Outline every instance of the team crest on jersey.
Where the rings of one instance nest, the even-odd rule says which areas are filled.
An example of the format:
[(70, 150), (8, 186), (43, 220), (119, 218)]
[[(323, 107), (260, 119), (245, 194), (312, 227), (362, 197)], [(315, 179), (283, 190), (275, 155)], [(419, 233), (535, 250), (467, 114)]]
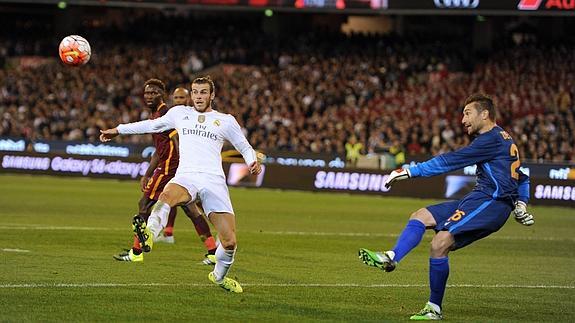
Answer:
[(213, 124), (214, 124), (214, 125), (219, 127), (221, 123), (220, 120), (216, 119)]
[(199, 115), (198, 118), (198, 122), (201, 123), (205, 122), (205, 115)]

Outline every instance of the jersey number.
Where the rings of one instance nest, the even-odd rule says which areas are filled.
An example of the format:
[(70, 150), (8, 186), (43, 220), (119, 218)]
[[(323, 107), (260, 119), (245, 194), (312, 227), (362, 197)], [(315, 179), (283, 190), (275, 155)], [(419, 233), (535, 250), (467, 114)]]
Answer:
[(520, 162), (518, 149), (516, 145), (512, 144), (510, 147), (510, 155), (517, 158), (517, 160), (512, 163), (511, 166), (511, 177), (517, 180), (519, 180), (519, 174), (517, 170), (520, 166), (521, 162)]
[(449, 221), (453, 221), (455, 222), (460, 220), (462, 216), (464, 216), (466, 213), (464, 211), (460, 210), (456, 210), (456, 212), (447, 220)]

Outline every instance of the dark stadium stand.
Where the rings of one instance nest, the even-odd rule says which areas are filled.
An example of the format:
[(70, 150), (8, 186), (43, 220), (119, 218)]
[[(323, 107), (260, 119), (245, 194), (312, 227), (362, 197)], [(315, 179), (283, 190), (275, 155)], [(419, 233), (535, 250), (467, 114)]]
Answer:
[[(493, 95), (499, 108), (499, 123), (514, 136), (524, 159), (543, 161), (575, 161), (575, 61), (566, 59), (575, 51), (573, 45), (550, 45), (531, 42), (518, 45), (508, 43), (486, 56), (475, 55), (466, 42), (422, 36), (404, 36), (346, 35), (327, 31), (290, 34), (280, 38), (262, 33), (258, 24), (248, 19), (222, 23), (217, 18), (203, 19), (165, 18), (159, 15), (146, 15), (125, 22), (118, 26), (86, 27), (83, 35), (91, 42), (93, 57), (87, 65), (80, 68), (69, 68), (58, 62), (55, 53), (59, 37), (42, 37), (42, 31), (52, 28), (49, 22), (20, 22), (17, 34), (5, 29), (0, 35), (0, 103), (0, 136), (38, 140), (79, 140), (96, 141), (99, 129), (147, 118), (149, 112), (142, 108), (142, 86), (147, 78), (162, 78), (170, 89), (189, 82), (191, 77), (208, 69), (215, 79), (218, 92), (216, 109), (236, 115), (253, 145), (262, 150), (276, 149), (300, 152), (344, 153), (346, 140), (354, 133), (364, 146), (363, 153), (397, 152), (402, 150), (409, 155), (438, 154), (469, 143), (460, 123), (460, 110), (467, 95), (477, 91)], [(121, 138), (125, 142), (140, 143), (150, 141), (146, 135)]]

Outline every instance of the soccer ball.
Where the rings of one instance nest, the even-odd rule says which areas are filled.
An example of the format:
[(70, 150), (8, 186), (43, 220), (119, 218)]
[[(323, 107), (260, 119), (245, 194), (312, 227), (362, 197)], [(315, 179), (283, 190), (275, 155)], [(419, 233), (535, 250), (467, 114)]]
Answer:
[(60, 58), (64, 64), (72, 66), (78, 66), (86, 64), (89, 60), (91, 56), (91, 50), (89, 42), (84, 38), (80, 36), (76, 35), (71, 35), (64, 38), (61, 42), (59, 46), (59, 54)]

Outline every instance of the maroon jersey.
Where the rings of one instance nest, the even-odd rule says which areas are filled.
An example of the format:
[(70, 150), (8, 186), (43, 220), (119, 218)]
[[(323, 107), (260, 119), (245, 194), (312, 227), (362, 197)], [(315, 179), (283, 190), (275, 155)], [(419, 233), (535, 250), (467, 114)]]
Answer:
[[(175, 135), (177, 135), (177, 131), (173, 129), (164, 132), (152, 134), (155, 148), (159, 158), (158, 166), (155, 171), (160, 173), (166, 176), (173, 177), (178, 166), (179, 158), (177, 147), (175, 147), (174, 142), (170, 139)], [(156, 119), (166, 114), (169, 109), (165, 103), (162, 103), (152, 115), (151, 119)]]

